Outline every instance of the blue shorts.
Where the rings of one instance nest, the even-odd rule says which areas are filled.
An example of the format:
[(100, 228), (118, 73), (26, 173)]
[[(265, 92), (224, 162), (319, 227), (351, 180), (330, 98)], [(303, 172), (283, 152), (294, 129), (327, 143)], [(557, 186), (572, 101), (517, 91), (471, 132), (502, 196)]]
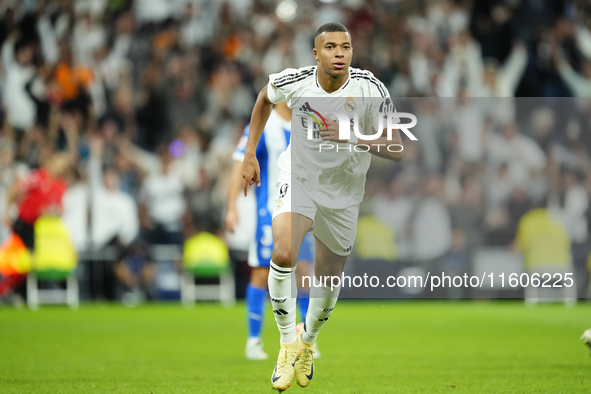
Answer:
[[(249, 248), (248, 263), (250, 267), (270, 267), (273, 246), (272, 227), (272, 215), (266, 215), (264, 216), (259, 216), (256, 229), (255, 236)], [(315, 256), (315, 240), (313, 234), (307, 233), (303, 240), (298, 257), (298, 261), (314, 262)]]

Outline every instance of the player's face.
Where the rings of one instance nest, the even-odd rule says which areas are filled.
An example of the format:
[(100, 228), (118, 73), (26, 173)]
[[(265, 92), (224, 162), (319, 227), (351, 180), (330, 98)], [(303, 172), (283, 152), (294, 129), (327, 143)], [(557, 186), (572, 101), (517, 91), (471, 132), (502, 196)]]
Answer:
[(343, 32), (325, 32), (318, 36), (315, 42), (316, 46), (313, 52), (315, 58), (319, 63), (320, 67), (329, 75), (336, 77), (347, 74), (349, 67), (351, 63), (353, 50), (349, 33)]

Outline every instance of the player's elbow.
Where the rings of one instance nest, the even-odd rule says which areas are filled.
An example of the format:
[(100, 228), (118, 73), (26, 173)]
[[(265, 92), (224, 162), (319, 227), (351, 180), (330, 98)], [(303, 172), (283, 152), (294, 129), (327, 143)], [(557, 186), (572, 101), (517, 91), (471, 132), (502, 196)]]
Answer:
[(269, 99), (267, 91), (268, 87), (268, 85), (265, 85), (261, 91), (259, 93), (256, 100), (266, 105), (273, 105), (271, 101)]
[(398, 149), (391, 151), (390, 152), (389, 158), (393, 161), (397, 163), (401, 161), (403, 159), (404, 155), (404, 147), (401, 142), (400, 144), (396, 144)]

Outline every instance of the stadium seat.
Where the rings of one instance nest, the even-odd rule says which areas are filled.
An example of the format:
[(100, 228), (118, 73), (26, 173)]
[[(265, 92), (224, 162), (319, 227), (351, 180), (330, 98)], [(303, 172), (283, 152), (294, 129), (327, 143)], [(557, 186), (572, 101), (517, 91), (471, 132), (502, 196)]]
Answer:
[(183, 250), (182, 245), (170, 244), (158, 244), (149, 246), (149, 260), (155, 264), (155, 277), (154, 290), (160, 300), (178, 300), (180, 292), (180, 277), (178, 269), (179, 264), (182, 260)]
[[(29, 307), (35, 311), (41, 303), (65, 303), (73, 309), (77, 308), (79, 303), (78, 283), (76, 273), (78, 257), (74, 247), (70, 240), (68, 232), (60, 219), (56, 217), (42, 217), (35, 222), (35, 249), (32, 257), (31, 268), (27, 276), (27, 302)], [(66, 281), (66, 289), (39, 290), (38, 281)]]
[[(54, 273), (50, 273), (31, 271), (27, 276), (27, 303), (30, 309), (36, 310), (40, 304), (66, 303), (71, 309), (77, 309), (79, 304), (79, 298), (78, 283), (75, 270), (70, 272), (67, 276), (55, 276)], [(66, 289), (53, 289), (43, 290), (38, 287), (39, 281), (46, 281), (44, 280), (55, 281), (66, 281)]]
[[(508, 298), (519, 297), (516, 293), (517, 289), (510, 287), (507, 283), (510, 275), (521, 275), (524, 271), (524, 260), (522, 254), (510, 249), (506, 247), (481, 247), (474, 252), (472, 274), (482, 279), (483, 275), (485, 279), (480, 288), (475, 289), (477, 297), (492, 298)], [(504, 287), (501, 278), (502, 274), (505, 279)], [(493, 279), (491, 283), (490, 275)]]
[[(225, 306), (232, 306), (235, 302), (235, 284), (227, 247), (223, 240), (211, 233), (201, 232), (185, 242), (183, 254), (183, 271), (181, 281), (181, 299), (184, 306), (193, 306), (196, 300), (218, 300)], [(219, 278), (219, 284), (195, 284), (195, 278)]]
[(575, 277), (571, 276), (573, 280), (573, 284), (570, 288), (564, 285), (565, 281), (561, 279), (569, 272), (572, 276), (573, 270), (570, 266), (561, 267), (554, 265), (540, 265), (527, 270), (530, 276), (537, 273), (542, 279), (541, 282), (545, 284), (547, 281), (549, 286), (559, 285), (562, 287), (552, 287), (548, 288), (529, 286), (525, 289), (525, 301), (527, 306), (534, 306), (540, 303), (559, 302), (563, 302), (568, 306), (574, 306), (577, 302), (577, 289)]

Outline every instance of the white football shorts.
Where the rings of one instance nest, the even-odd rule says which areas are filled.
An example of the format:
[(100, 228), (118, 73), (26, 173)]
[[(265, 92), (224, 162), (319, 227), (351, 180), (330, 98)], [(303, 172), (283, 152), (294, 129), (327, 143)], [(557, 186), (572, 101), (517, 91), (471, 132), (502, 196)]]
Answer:
[[(334, 253), (340, 256), (347, 256), (351, 253), (356, 234), (359, 211), (359, 204), (342, 209), (332, 209), (317, 203), (305, 192), (305, 182), (297, 179), (292, 180), (290, 174), (282, 171), (278, 180), (279, 190), (273, 215), (273, 219), (283, 213), (297, 213), (309, 218), (313, 223), (310, 231), (316, 238), (322, 242)], [(297, 202), (291, 199), (295, 194)]]

